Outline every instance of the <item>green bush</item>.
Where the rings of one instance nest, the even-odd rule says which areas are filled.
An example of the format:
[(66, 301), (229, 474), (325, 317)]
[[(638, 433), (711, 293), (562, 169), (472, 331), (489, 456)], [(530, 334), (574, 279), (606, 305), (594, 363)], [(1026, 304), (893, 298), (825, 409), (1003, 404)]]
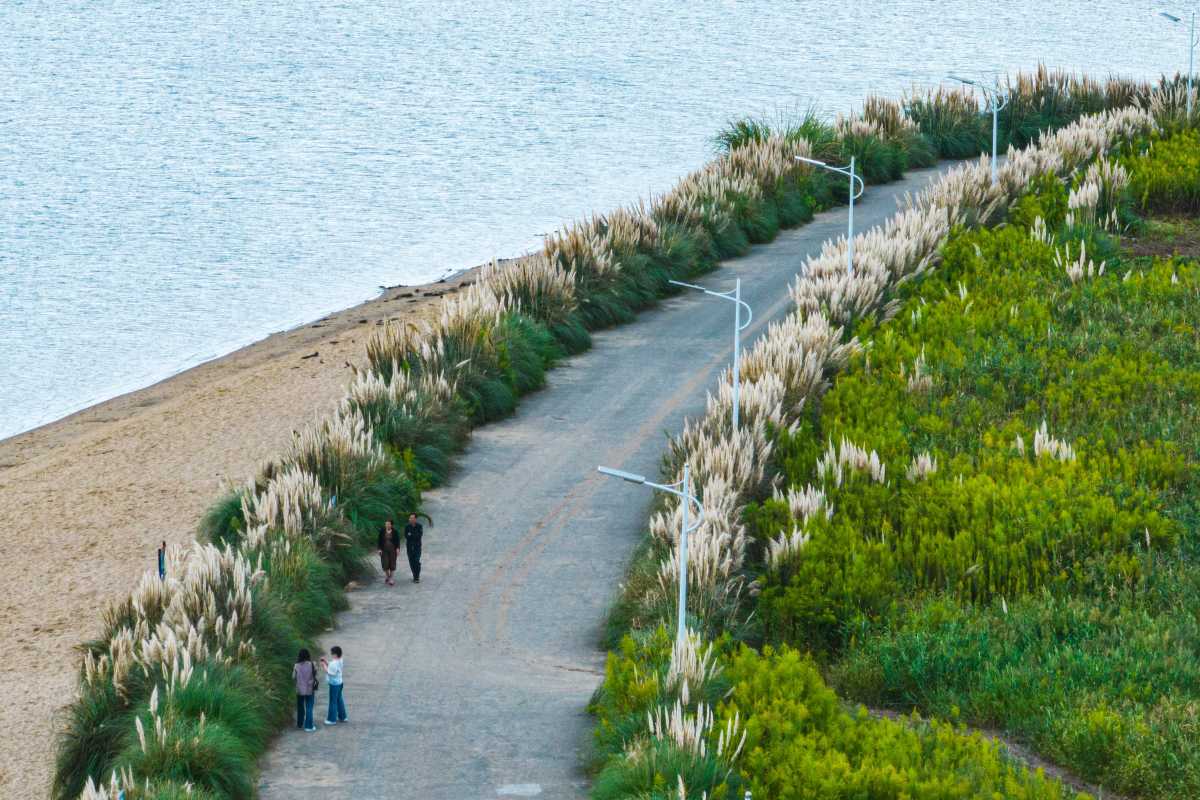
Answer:
[[(855, 332), (867, 344), (801, 427), (778, 435), (775, 462), (791, 487), (816, 486), (836, 513), (792, 520), (786, 501), (769, 499), (746, 508), (755, 557), (763, 559), (766, 541), (798, 527), (810, 538), (803, 546), (762, 566), (758, 611), (767, 639), (813, 648), (846, 695), (867, 702), (1006, 729), (1093, 782), (1144, 797), (1184, 798), (1200, 792), (1200, 728), (1194, 724), (1199, 676), (1189, 656), (1200, 646), (1196, 567), (1200, 442), (1200, 342), (1195, 325), (1200, 266), (1188, 260), (1120, 260), (1112, 240), (1088, 227), (1066, 228), (1066, 191), (1056, 180), (1043, 177), (1012, 207), (1006, 227), (954, 232), (936, 272), (901, 289), (896, 316), (882, 324), (864, 321)], [(1067, 265), (1078, 260), (1081, 242), (1107, 269), (1069, 276)], [(1031, 231), (1045, 223), (1051, 240)]]
[(1094, 595), (1057, 597), (1047, 592), (1002, 606), (998, 603), (980, 608), (940, 598), (913, 604), (883, 623), (856, 631), (856, 645), (833, 670), (832, 683), (846, 694), (872, 704), (944, 716), (960, 714), (984, 726), (1003, 728), (1032, 743), (1044, 756), (1072, 766), (1100, 785), (1141, 797), (1192, 798), (1200, 781), (1200, 729), (1194, 712), (1200, 703), (1200, 667), (1192, 656), (1200, 646), (1200, 623), (1189, 601), (1200, 593), (1200, 569), (1161, 556), (1141, 579), (1106, 596), (1108, 587), (1102, 584)]
[[(795, 485), (816, 484), (839, 513), (807, 522), (810, 540), (800, 555), (767, 574), (760, 605), (771, 636), (827, 648), (838, 645), (849, 622), (883, 613), (892, 598), (913, 591), (943, 592), (981, 602), (1076, 586), (1084, 563), (1098, 557), (1116, 582), (1136, 576), (1141, 567), (1133, 553), (1145, 538), (1158, 550), (1178, 543), (1197, 470), (1194, 454), (1200, 446), (1200, 426), (1184, 410), (1200, 399), (1200, 346), (1158, 336), (1159, 331), (1187, 326), (1200, 274), (1193, 266), (1161, 262), (1126, 278), (1117, 271), (1073, 284), (1055, 261), (1055, 248), (1035, 240), (1020, 226), (999, 229), (959, 234), (946, 247), (938, 274), (911, 291), (896, 320), (876, 330), (859, 330), (872, 344), (824, 397), (815, 435), (840, 452), (843, 440), (875, 453), (888, 470), (883, 481), (810, 447), (805, 450), (790, 442), (811, 436), (806, 430), (780, 437), (787, 477)], [(755, 541), (764, 541), (797, 524), (769, 502), (749, 509)], [(1065, 211), (1060, 189), (1019, 202), (1014, 216), (1054, 217)], [(1041, 435), (1056, 436), (1076, 452), (1069, 458), (1033, 452)], [(915, 478), (905, 474), (923, 452), (938, 464), (936, 471)]]
[(740, 771), (755, 796), (783, 800), (794, 798), (978, 798), (1065, 798), (1071, 795), (1058, 784), (1015, 765), (997, 745), (976, 735), (967, 735), (945, 723), (901, 722), (870, 717), (863, 708), (850, 714), (825, 684), (813, 663), (787, 647), (777, 653), (767, 646), (761, 654), (744, 648), (727, 668), (733, 689), (722, 707), (717, 728), (735, 718), (745, 721), (746, 738)]
[(124, 701), (109, 683), (94, 687), (82, 686), (78, 698), (66, 708), (67, 717), (63, 722), (56, 752), (52, 796), (56, 800), (75, 800), (83, 791), (89, 777), (96, 781), (106, 780), (110, 773), (113, 761), (123, 748), (126, 740), (132, 733), (132, 715)]
[(1153, 213), (1193, 214), (1200, 212), (1200, 132), (1193, 129), (1178, 133), (1171, 137), (1153, 142), (1148, 152), (1141, 156), (1129, 160), (1130, 172), (1130, 192), (1142, 208)]
[[(644, 727), (647, 712), (659, 705), (673, 701), (668, 675), (674, 638), (661, 626), (651, 631), (623, 637), (616, 651), (608, 654), (605, 670), (605, 680), (596, 691), (589, 705), (589, 712), (597, 717), (597, 726), (594, 733), (596, 758), (600, 761), (622, 753), (626, 744), (634, 740)], [(690, 687), (690, 706), (702, 701), (713, 707), (728, 688), (727, 681), (719, 677), (703, 685)]]
[(975, 156), (984, 152), (990, 152), (990, 130), (985, 129), (984, 119), (979, 112), (977, 102), (970, 96), (962, 93), (941, 90), (931, 95), (915, 95), (905, 100), (905, 112), (931, 144), (934, 151), (941, 157), (959, 159)]
[(752, 142), (764, 142), (772, 136), (780, 136), (790, 141), (804, 140), (810, 144), (814, 159), (836, 158), (840, 151), (834, 127), (819, 114), (816, 108), (811, 106), (805, 109), (779, 113), (772, 119), (763, 116), (743, 118), (732, 120), (714, 137), (713, 141), (719, 151), (727, 153)]
[(166, 732), (161, 739), (156, 735), (153, 720), (147, 715), (141, 717), (146, 731), (144, 750), (136, 737), (116, 759), (117, 770), (128, 769), (136, 775), (153, 776), (155, 780), (179, 784), (191, 783), (215, 797), (229, 799), (253, 797), (256, 789), (253, 777), (255, 773), (254, 752), (219, 723), (184, 720), (171, 720), (166, 723)]
[(203, 541), (211, 542), (218, 545), (235, 544), (241, 539), (245, 525), (241, 504), (242, 496), (241, 492), (233, 491), (211, 506), (201, 519), (199, 537)]

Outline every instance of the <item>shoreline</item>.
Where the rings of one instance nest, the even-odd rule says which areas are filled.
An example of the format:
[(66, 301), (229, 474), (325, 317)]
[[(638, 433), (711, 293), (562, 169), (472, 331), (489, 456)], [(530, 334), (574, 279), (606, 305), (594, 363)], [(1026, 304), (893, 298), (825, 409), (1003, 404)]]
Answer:
[(475, 282), (483, 264), (426, 284), (388, 287), (374, 298), (276, 333), (143, 387), (100, 402), (0, 441), (0, 531), (0, 578), (9, 590), (0, 601), (0, 642), (16, 671), (39, 676), (15, 702), (0, 709), (0, 725), (25, 731), (21, 739), (0, 740), (0, 797), (44, 797), (49, 784), (55, 740), (66, 707), (75, 699), (79, 660), (78, 646), (99, 634), (105, 605), (126, 596), (134, 583), (153, 563), (159, 542), (178, 548), (194, 542), (199, 521), (229, 483), (251, 478), (263, 461), (285, 451), (294, 433), (329, 410), (344, 396), (352, 365), (363, 363), (366, 341), (380, 326), (405, 318), (431, 320), (439, 311), (442, 299)]
[[(216, 366), (225, 361), (255, 348), (264, 347), (277, 338), (290, 336), (305, 329), (324, 327), (326, 323), (360, 310), (369, 316), (376, 304), (404, 299), (412, 301), (440, 296), (439, 287), (453, 287), (445, 291), (455, 291), (463, 285), (462, 281), (477, 274), (485, 265), (477, 266), (448, 272), (444, 277), (425, 283), (409, 285), (401, 284), (380, 288), (380, 293), (374, 297), (279, 330), (274, 331), (220, 354), (178, 369), (149, 383), (119, 392), (113, 396), (89, 402), (56, 418), (38, 424), (31, 428), (0, 438), (0, 451), (21, 438), (41, 433), (54, 426), (72, 421), (75, 417), (99, 410), (106, 406), (161, 387), (194, 371)], [(496, 259), (502, 264), (514, 259)], [(0, 471), (8, 466), (0, 461)]]

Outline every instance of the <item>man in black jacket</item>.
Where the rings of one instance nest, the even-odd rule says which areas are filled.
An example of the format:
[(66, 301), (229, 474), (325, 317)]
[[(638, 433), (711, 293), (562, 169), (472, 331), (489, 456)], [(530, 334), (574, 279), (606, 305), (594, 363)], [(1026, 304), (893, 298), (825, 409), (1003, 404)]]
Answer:
[(418, 521), (416, 513), (409, 515), (408, 522), (404, 530), (407, 555), (414, 582), (420, 583), (420, 567), (423, 527)]

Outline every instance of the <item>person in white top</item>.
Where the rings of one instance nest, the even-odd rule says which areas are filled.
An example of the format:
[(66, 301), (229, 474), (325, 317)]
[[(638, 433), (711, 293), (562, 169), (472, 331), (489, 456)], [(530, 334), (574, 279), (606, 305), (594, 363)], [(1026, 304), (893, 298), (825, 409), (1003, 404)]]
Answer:
[(343, 694), (343, 668), (342, 649), (338, 646), (331, 647), (332, 660), (327, 660), (323, 657), (319, 660), (326, 673), (328, 686), (329, 702), (327, 717), (325, 721), (326, 726), (348, 721)]

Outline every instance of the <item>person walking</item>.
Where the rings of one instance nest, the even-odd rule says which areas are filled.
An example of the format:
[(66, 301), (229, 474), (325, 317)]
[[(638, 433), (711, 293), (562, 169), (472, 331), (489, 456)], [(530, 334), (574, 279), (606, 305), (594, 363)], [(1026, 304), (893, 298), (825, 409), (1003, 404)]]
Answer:
[(343, 668), (342, 649), (338, 646), (331, 647), (332, 660), (326, 660), (323, 656), (320, 660), (321, 665), (324, 669), (327, 676), (329, 703), (327, 717), (325, 721), (325, 725), (333, 725), (348, 722), (343, 692)]
[(381, 567), (384, 573), (386, 585), (395, 586), (393, 576), (396, 569), (399, 540), (399, 532), (395, 530), (392, 519), (388, 519), (379, 531), (377, 544), (380, 557)]
[(404, 529), (407, 557), (413, 577), (413, 583), (420, 583), (421, 555), (422, 545), (423, 527), (418, 521), (417, 514), (413, 513), (408, 516), (408, 523)]
[(301, 648), (292, 672), (296, 688), (297, 698), (297, 727), (309, 732), (316, 731), (313, 716), (315, 697), (315, 691), (319, 683), (317, 675), (316, 666), (312, 661), (308, 650)]

